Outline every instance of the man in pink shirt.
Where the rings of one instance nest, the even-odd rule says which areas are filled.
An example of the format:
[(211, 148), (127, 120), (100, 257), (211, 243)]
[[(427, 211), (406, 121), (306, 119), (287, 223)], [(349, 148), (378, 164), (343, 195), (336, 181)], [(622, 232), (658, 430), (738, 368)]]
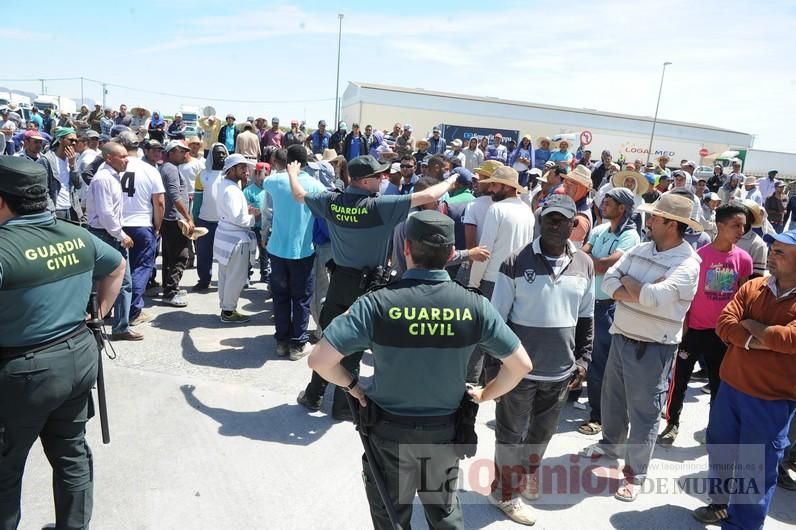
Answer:
[(753, 260), (747, 252), (735, 244), (743, 236), (746, 222), (746, 214), (744, 208), (734, 203), (717, 207), (716, 216), (717, 236), (712, 243), (696, 250), (701, 259), (698, 288), (685, 321), (685, 331), (679, 352), (676, 357), (673, 369), (673, 382), (670, 386), (667, 407), (667, 426), (657, 439), (658, 444), (668, 446), (672, 445), (678, 433), (680, 416), (688, 382), (699, 354), (703, 355), (708, 375), (712, 403), (720, 384), (719, 371), (727, 346), (715, 333), (716, 323), (721, 312), (732, 299), (740, 287), (753, 272)]

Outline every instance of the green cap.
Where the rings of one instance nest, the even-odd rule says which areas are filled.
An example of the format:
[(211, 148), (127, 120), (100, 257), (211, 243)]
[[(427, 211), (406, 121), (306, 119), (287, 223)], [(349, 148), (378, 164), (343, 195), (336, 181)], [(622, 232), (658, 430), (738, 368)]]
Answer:
[(424, 210), (411, 215), (406, 222), (406, 238), (409, 240), (419, 242), (433, 246), (447, 246), (455, 244), (454, 229), (454, 222), (450, 217), (435, 210)]
[(389, 163), (381, 164), (372, 155), (363, 155), (355, 158), (348, 163), (348, 172), (351, 179), (360, 179), (369, 177), (381, 173), (385, 172), (390, 168), (391, 164)]
[(0, 192), (4, 192), (15, 196), (33, 200), (45, 199), (47, 195), (47, 174), (44, 166), (23, 157), (0, 156)]

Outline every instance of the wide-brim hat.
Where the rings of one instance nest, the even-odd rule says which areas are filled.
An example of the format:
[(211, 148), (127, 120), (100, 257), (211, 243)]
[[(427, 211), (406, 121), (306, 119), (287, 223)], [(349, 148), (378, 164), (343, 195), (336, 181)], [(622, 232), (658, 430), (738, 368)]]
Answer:
[(574, 170), (561, 176), (565, 180), (569, 180), (584, 187), (590, 191), (592, 188), (591, 172), (585, 165), (577, 165)]
[(566, 138), (562, 137), (554, 137), (551, 141), (551, 148), (558, 149), (560, 149), (560, 144), (562, 143), (566, 143), (568, 148), (568, 149), (573, 146), (573, 142), (570, 140)]
[(625, 187), (624, 182), (626, 178), (632, 178), (636, 181), (636, 186), (633, 192), (636, 196), (641, 196), (649, 190), (650, 184), (643, 174), (632, 171), (621, 171), (614, 174), (611, 180), (614, 187)]
[(510, 167), (506, 166), (501, 166), (494, 170), (494, 171), (489, 178), (479, 181), (483, 184), (488, 184), (495, 183), (513, 187), (520, 192), (524, 191), (526, 189), (519, 182), (519, 175), (517, 171)]
[[(142, 107), (134, 107), (130, 109), (130, 113), (136, 115), (138, 114), (140, 110), (144, 110), (144, 116), (148, 119), (151, 115), (150, 111)], [(180, 114), (181, 117), (181, 113), (176, 113)]]
[(645, 203), (637, 207), (637, 212), (644, 212), (686, 224), (690, 228), (697, 232), (702, 232), (704, 229), (700, 223), (690, 217), (694, 207), (694, 203), (688, 198), (684, 196), (671, 193), (664, 193), (658, 200), (650, 204)]
[(420, 138), (422, 139), (417, 139), (415, 143), (416, 147), (418, 147), (422, 144), (428, 146), (431, 144), (427, 141), (429, 140), (424, 139)]
[(473, 170), (473, 173), (477, 174), (480, 177), (491, 177), (495, 170), (499, 168), (505, 166), (500, 161), (494, 160), (485, 160), (481, 165)]
[(195, 240), (208, 234), (208, 229), (204, 227), (195, 227), (192, 233), (188, 233), (190, 228), (188, 223), (184, 220), (179, 220), (178, 223), (180, 229), (184, 237), (189, 238), (187, 239)]
[(750, 210), (752, 214), (753, 219), (752, 226), (754, 228), (759, 228), (763, 226), (765, 221), (766, 213), (764, 209), (756, 202), (750, 199), (737, 200), (737, 199), (732, 201), (743, 206)]
[(757, 178), (753, 176), (747, 176), (744, 178), (743, 185), (746, 186), (757, 186), (758, 184)]
[(667, 155), (663, 154), (665, 155), (661, 155), (656, 158), (656, 161), (667, 160), (667, 161), (671, 161), (671, 158)]
[(539, 146), (545, 141), (549, 143), (551, 143), (551, 139), (548, 137), (544, 136), (540, 136), (536, 138), (537, 145), (539, 145)]
[(323, 153), (320, 159), (321, 160), (326, 161), (330, 161), (336, 158), (337, 158), (338, 155), (335, 149), (324, 149)]
[(242, 164), (246, 164), (254, 168), (257, 166), (255, 160), (247, 159), (244, 155), (236, 153), (229, 156), (225, 159), (221, 175), (226, 175), (230, 169), (238, 165)]

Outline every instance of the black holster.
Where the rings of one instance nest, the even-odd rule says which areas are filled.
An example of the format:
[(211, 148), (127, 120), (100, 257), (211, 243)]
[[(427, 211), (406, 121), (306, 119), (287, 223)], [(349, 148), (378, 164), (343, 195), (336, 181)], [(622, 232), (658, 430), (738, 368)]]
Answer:
[(366, 407), (362, 407), (357, 399), (351, 397), (350, 403), (353, 402), (354, 422), (357, 428), (363, 436), (368, 436), (371, 428), (377, 424), (382, 419), (381, 410), (372, 400), (369, 400)]
[(475, 429), (475, 422), (479, 405), (472, 400), (467, 392), (465, 392), (456, 413), (454, 447), (457, 456), (461, 459), (471, 457), (476, 454), (478, 439)]

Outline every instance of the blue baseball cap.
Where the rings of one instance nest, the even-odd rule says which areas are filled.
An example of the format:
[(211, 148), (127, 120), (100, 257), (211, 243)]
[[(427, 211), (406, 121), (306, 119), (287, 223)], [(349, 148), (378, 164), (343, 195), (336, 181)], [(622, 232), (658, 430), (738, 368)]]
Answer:
[(796, 228), (791, 230), (785, 231), (779, 234), (766, 234), (763, 239), (768, 243), (773, 243), (775, 240), (788, 245), (796, 245)]
[(472, 184), (473, 178), (472, 172), (467, 169), (463, 167), (457, 167), (451, 171), (451, 175), (457, 175), (457, 183), (464, 185), (468, 185)]

